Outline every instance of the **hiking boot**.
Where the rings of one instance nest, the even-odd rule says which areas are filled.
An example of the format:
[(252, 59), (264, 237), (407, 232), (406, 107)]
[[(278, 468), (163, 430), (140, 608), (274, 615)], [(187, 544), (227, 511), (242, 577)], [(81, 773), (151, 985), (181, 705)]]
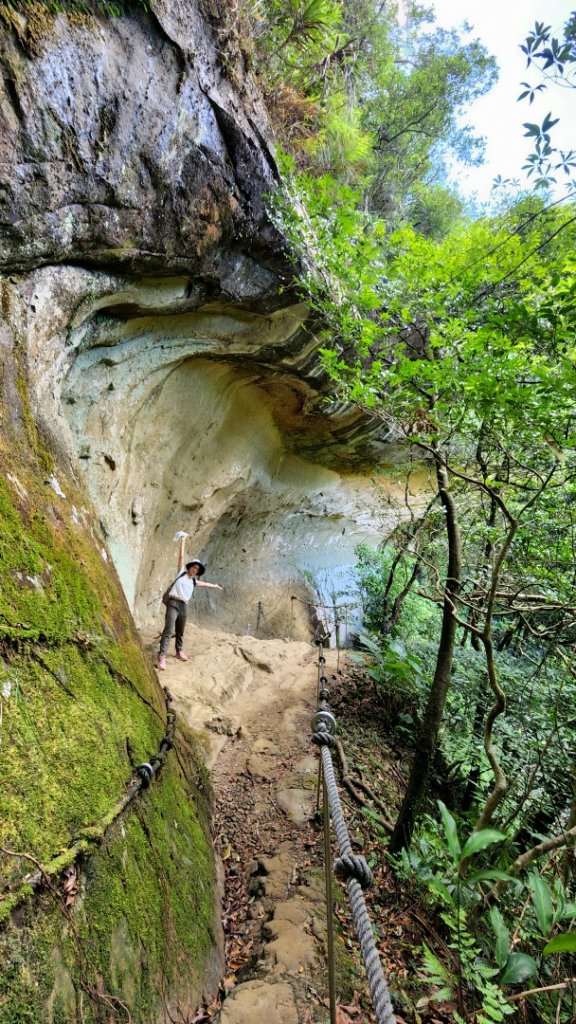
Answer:
[(166, 660), (165, 655), (161, 654), (157, 658), (156, 666), (157, 670), (162, 671), (166, 669)]
[(188, 656), (182, 651), (178, 651), (176, 654), (176, 658), (181, 661), (184, 662), (188, 661)]

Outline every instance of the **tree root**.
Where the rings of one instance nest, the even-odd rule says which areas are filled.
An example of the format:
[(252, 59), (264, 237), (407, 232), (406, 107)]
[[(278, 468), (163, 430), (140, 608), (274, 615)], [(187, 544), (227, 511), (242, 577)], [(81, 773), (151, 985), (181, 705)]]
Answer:
[(338, 755), (341, 767), (341, 774), (342, 782), (344, 786), (353, 798), (360, 806), (370, 808), (369, 803), (359, 794), (358, 789), (363, 791), (372, 803), (380, 812), (380, 816), (377, 817), (377, 823), (388, 832), (392, 833), (394, 827), (387, 817), (387, 811), (383, 804), (368, 786), (360, 779), (352, 779), (350, 775), (347, 761), (341, 741), (336, 737), (335, 745)]

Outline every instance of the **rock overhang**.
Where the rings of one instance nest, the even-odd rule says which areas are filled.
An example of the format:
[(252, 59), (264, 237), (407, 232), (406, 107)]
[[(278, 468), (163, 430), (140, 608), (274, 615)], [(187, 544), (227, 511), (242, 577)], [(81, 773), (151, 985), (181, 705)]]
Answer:
[[(248, 627), (246, 609), (256, 606), (270, 636), (288, 630), (286, 595), (312, 596), (304, 580), (314, 578), (326, 597), (349, 586), (348, 570), (357, 540), (379, 540), (396, 520), (371, 477), (373, 466), (391, 453), (389, 430), (368, 416), (328, 401), (329, 385), (318, 359), (319, 341), (305, 307), (296, 301), (286, 246), (267, 214), (267, 197), (278, 183), (273, 148), (258, 89), (232, 53), (223, 63), (209, 22), (193, 3), (158, 1), (150, 11), (134, 10), (114, 20), (51, 18), (40, 36), (31, 36), (23, 14), (21, 30), (3, 31), (0, 191), (0, 268), (6, 272), (2, 293), (13, 335), (25, 354), (34, 414), (74, 470), (83, 472), (133, 612), (144, 626), (158, 615), (158, 599), (175, 562), (170, 537), (176, 527), (191, 531), (195, 552), (208, 558), (213, 576), (229, 585), (227, 604), (220, 607), (221, 623), (235, 629)], [(210, 612), (197, 601), (200, 618)]]
[[(50, 428), (83, 472), (128, 599), (141, 625), (148, 626), (157, 615), (159, 595), (174, 564), (173, 534), (184, 527), (191, 535), (194, 551), (209, 561), (211, 574), (227, 587), (226, 603), (203, 593), (196, 607), (201, 622), (218, 608), (218, 623), (236, 631), (254, 627), (257, 618), (266, 635), (286, 634), (294, 624), (292, 597), (311, 598), (310, 579), (326, 596), (345, 585), (355, 545), (362, 540), (377, 542), (391, 522), (378, 489), (357, 470), (362, 434), (374, 459), (379, 424), (366, 424), (354, 410), (323, 406), (328, 382), (318, 373), (317, 340), (307, 328), (307, 309), (299, 303), (265, 314), (223, 300), (191, 308), (190, 290), (181, 279), (127, 280), (78, 269), (45, 268), (36, 272), (36, 286), (28, 307), (35, 306), (36, 330), (29, 329), (29, 354), (36, 353), (37, 415), (45, 421), (51, 407)], [(64, 281), (69, 290), (76, 275), (73, 314), (51, 338), (40, 305), (53, 310)], [(311, 613), (302, 606), (297, 621), (309, 620)]]

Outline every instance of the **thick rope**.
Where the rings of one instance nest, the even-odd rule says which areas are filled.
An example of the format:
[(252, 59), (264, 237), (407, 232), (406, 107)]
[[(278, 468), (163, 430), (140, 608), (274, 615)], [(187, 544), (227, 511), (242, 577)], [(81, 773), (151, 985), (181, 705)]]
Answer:
[(346, 872), (346, 885), (350, 900), (353, 918), (366, 969), (368, 981), (378, 1024), (397, 1024), (390, 998), (384, 973), (375, 943), (371, 924), (358, 875), (365, 881), (371, 874), (364, 858), (354, 856), (344, 817), (337, 787), (329, 744), (322, 743), (320, 751), (331, 816), (334, 824), (339, 850), (341, 855), (335, 866), (340, 877)]
[(319, 746), (323, 773), (331, 818), (333, 822), (340, 854), (333, 866), (336, 877), (345, 882), (350, 900), (353, 918), (366, 969), (368, 982), (378, 1024), (397, 1024), (380, 958), (375, 944), (372, 927), (362, 890), (372, 885), (372, 874), (364, 857), (354, 854), (344, 816), (337, 785), (330, 748), (335, 745), (336, 720), (328, 705), (329, 694), (325, 672), (325, 660), (322, 647), (322, 639), (317, 640), (319, 648), (318, 664), (319, 678), (319, 708), (312, 722), (313, 742)]
[[(71, 845), (35, 872), (15, 880), (0, 894), (0, 925), (8, 919), (11, 913), (25, 897), (41, 888), (47, 878), (59, 875), (81, 856), (88, 856), (102, 843), (109, 829), (134, 799), (138, 793), (148, 788), (153, 779), (165, 763), (167, 755), (174, 745), (174, 736), (176, 715), (173, 709), (173, 698), (169, 690), (164, 686), (166, 713), (166, 723), (165, 732), (156, 754), (135, 768), (132, 779), (123, 795), (117, 802), (97, 824), (88, 826), (80, 830)], [(18, 852), (12, 856), (19, 857)]]

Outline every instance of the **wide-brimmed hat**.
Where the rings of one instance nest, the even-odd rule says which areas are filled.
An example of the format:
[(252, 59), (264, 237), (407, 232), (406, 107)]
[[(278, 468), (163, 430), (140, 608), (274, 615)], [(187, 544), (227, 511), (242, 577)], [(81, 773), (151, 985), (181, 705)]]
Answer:
[(199, 559), (193, 559), (185, 563), (185, 567), (187, 571), (192, 565), (197, 565), (199, 568), (198, 575), (200, 576), (205, 573), (205, 566)]

